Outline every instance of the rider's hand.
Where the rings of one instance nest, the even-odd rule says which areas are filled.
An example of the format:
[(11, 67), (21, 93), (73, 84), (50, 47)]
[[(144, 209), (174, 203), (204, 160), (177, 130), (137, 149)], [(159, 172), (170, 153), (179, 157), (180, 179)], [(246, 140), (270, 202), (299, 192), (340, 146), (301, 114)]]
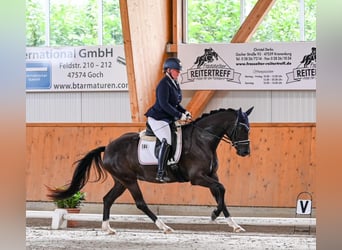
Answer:
[(185, 113), (182, 113), (180, 120), (182, 121), (186, 121), (187, 119), (187, 117)]
[(187, 119), (190, 119), (188, 120), (192, 119), (192, 116), (190, 112), (188, 111), (186, 111), (185, 114)]

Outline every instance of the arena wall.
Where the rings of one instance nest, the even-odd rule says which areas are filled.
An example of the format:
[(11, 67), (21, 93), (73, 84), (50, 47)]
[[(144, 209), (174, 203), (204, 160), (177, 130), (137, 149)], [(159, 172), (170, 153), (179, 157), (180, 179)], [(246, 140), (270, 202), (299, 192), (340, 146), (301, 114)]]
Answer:
[[(314, 208), (316, 203), (316, 127), (315, 123), (252, 123), (250, 136), (251, 142), (251, 156), (243, 158), (236, 155), (235, 150), (228, 144), (221, 142), (218, 148), (219, 166), (219, 178), (226, 188), (226, 201), (229, 206), (278, 207), (295, 207), (297, 196), (300, 192), (312, 192)], [(55, 187), (61, 186), (70, 181), (74, 168), (72, 164), (84, 154), (96, 147), (107, 144), (125, 132), (140, 131), (145, 128), (144, 123), (27, 123), (26, 128), (26, 201), (48, 201), (46, 186)], [(185, 205), (214, 205), (215, 201), (208, 190), (202, 187), (192, 186), (188, 183), (156, 184), (140, 182), (146, 202), (150, 204)], [(88, 183), (84, 189), (87, 194), (87, 202), (102, 202), (102, 197), (109, 191), (114, 183), (110, 177), (104, 182)], [(117, 200), (117, 203), (134, 204), (133, 199), (127, 191)]]

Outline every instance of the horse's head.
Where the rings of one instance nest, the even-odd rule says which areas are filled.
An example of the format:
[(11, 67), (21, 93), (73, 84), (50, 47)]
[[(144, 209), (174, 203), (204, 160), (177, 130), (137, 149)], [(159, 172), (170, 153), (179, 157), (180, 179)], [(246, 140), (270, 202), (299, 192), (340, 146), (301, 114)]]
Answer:
[(243, 112), (241, 108), (237, 111), (237, 120), (235, 125), (231, 132), (227, 135), (231, 141), (236, 150), (238, 155), (242, 156), (246, 156), (250, 154), (250, 146), (249, 133), (250, 127), (249, 123), (248, 116), (252, 111), (254, 107), (249, 108), (246, 112)]

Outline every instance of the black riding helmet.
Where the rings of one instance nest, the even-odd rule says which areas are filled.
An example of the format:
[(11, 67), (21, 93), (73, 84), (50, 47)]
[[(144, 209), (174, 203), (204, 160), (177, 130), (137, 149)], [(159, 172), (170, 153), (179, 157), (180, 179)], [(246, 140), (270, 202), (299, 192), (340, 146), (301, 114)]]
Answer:
[(182, 68), (181, 61), (179, 59), (174, 57), (169, 57), (171, 58), (167, 58), (164, 63), (163, 68), (164, 72), (169, 68), (171, 69), (182, 70)]

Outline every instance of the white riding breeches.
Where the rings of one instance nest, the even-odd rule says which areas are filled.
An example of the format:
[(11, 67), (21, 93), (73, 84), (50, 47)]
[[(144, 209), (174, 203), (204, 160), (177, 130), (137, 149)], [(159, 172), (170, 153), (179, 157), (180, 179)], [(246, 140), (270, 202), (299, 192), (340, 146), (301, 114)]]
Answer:
[(171, 145), (171, 132), (170, 127), (168, 122), (161, 120), (155, 120), (154, 118), (150, 117), (149, 116), (147, 121), (157, 138), (161, 141), (165, 138), (168, 144)]

